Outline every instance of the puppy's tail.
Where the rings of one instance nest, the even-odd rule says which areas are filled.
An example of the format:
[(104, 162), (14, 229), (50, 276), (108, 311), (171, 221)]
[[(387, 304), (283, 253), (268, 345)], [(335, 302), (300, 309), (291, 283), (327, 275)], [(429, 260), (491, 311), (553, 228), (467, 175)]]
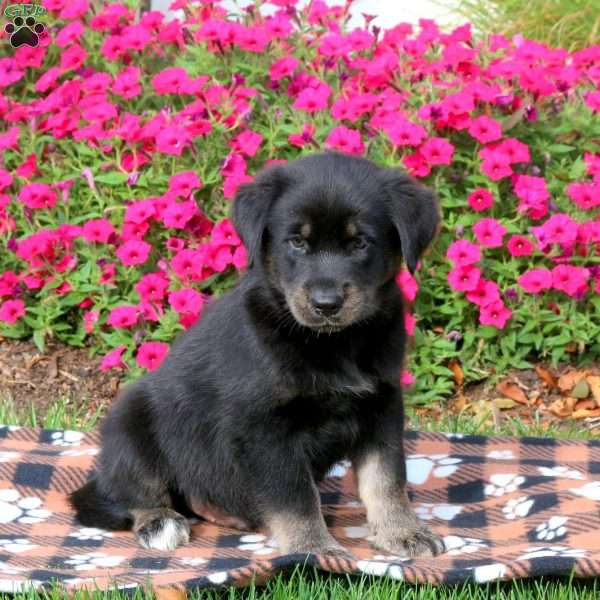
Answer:
[(78, 521), (85, 526), (113, 530), (128, 530), (132, 528), (133, 518), (127, 506), (114, 501), (100, 491), (96, 479), (92, 479), (83, 486), (69, 495), (69, 501), (75, 510)]

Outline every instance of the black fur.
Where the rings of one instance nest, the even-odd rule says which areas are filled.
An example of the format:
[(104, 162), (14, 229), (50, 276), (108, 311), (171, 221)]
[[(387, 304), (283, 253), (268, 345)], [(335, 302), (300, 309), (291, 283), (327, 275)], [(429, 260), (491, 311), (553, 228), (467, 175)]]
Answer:
[[(131, 509), (177, 506), (182, 498), (192, 498), (244, 519), (252, 528), (266, 525), (271, 514), (310, 515), (314, 507), (314, 485), (336, 461), (376, 447), (386, 453), (401, 485), (404, 480), (404, 457), (402, 451), (403, 410), (399, 380), (403, 360), (405, 333), (401, 297), (394, 279), (403, 253), (411, 270), (433, 237), (440, 218), (433, 194), (407, 176), (360, 159), (327, 152), (263, 170), (252, 183), (241, 187), (234, 202), (233, 221), (247, 248), (251, 265), (234, 289), (208, 306), (198, 324), (177, 339), (161, 367), (125, 388), (102, 423), (102, 448), (94, 478), (70, 497), (82, 524), (110, 528), (132, 528)], [(324, 315), (315, 309), (315, 297), (336, 292), (347, 299), (339, 316)]]

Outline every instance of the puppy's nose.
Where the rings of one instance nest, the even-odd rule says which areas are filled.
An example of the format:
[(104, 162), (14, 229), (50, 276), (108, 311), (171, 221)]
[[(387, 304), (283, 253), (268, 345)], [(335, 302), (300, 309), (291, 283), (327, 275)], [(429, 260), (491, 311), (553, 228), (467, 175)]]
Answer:
[(343, 295), (339, 293), (334, 289), (316, 289), (311, 292), (310, 299), (311, 303), (317, 313), (324, 316), (331, 316), (337, 313), (342, 306), (344, 300)]

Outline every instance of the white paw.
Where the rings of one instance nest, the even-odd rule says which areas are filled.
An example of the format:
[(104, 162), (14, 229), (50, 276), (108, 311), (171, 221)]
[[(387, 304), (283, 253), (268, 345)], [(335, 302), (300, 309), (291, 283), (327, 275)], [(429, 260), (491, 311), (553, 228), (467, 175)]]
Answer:
[(557, 538), (560, 538), (565, 536), (567, 532), (565, 525), (568, 521), (568, 517), (554, 516), (547, 521), (539, 525), (536, 529), (536, 538), (540, 540), (551, 541)]
[(487, 496), (493, 496), (498, 497), (516, 491), (519, 487), (525, 481), (525, 477), (515, 474), (495, 474), (490, 476), (490, 483), (485, 486), (484, 493)]
[(0, 523), (4, 524), (12, 522), (32, 524), (41, 522), (49, 517), (53, 513), (42, 508), (42, 499), (32, 496), (22, 498), (17, 489), (7, 488), (0, 490)]

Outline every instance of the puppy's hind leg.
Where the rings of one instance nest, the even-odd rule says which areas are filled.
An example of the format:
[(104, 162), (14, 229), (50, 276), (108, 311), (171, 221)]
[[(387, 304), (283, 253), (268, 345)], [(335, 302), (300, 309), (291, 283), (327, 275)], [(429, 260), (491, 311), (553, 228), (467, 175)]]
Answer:
[(162, 507), (160, 508), (149, 508), (135, 509), (131, 511), (134, 519), (133, 530), (140, 545), (144, 548), (162, 550), (172, 550), (189, 542), (190, 534), (190, 527), (186, 518), (171, 508)]

